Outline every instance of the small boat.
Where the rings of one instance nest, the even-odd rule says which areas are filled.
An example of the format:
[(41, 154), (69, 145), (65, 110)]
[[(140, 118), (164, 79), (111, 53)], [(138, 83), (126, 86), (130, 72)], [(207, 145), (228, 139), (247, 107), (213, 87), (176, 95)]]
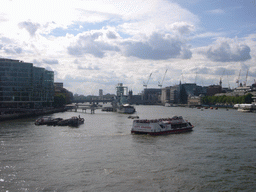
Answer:
[(36, 119), (35, 124), (36, 125), (45, 125), (53, 120), (53, 118), (48, 116), (46, 116)]
[(131, 131), (131, 133), (136, 134), (140, 134), (159, 135), (167, 134), (180, 133), (187, 132), (192, 130), (194, 126), (189, 122), (185, 120), (184, 120), (182, 116), (175, 116), (171, 118), (156, 119), (148, 120), (147, 119), (141, 120), (135, 120), (133, 121), (133, 125)]
[(139, 116), (128, 116), (129, 119), (139, 119)]

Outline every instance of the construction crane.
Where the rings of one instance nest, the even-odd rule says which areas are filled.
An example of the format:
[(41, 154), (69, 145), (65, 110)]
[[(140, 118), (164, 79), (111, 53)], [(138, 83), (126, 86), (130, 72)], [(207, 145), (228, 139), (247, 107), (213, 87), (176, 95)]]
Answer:
[(225, 70), (224, 68), (222, 75), (221, 74), (219, 85), (222, 86), (222, 82), (223, 76), (225, 72)]
[(147, 83), (143, 82), (143, 85), (146, 89), (148, 84), (148, 83), (151, 77), (152, 73), (150, 73)]
[(246, 74), (246, 78), (244, 84), (244, 86), (246, 86), (248, 75), (249, 69), (248, 69)]
[(229, 90), (230, 88), (230, 84), (228, 78), (228, 73), (226, 73), (227, 77), (228, 85)]
[(158, 86), (161, 87), (162, 87), (163, 83), (164, 80), (168, 69), (166, 69), (166, 70), (161, 83), (159, 82), (158, 81)]
[(237, 81), (236, 81), (238, 88), (240, 86), (239, 83), (240, 80), (241, 68), (239, 74)]

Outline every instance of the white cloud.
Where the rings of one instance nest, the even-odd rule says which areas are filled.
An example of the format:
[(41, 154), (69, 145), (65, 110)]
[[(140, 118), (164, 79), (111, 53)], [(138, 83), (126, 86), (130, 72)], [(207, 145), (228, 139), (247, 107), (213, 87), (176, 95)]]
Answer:
[(119, 49), (115, 46), (108, 43), (100, 40), (101, 36), (102, 38), (104, 34), (101, 32), (91, 32), (87, 33), (88, 32), (80, 34), (76, 37), (76, 42), (67, 47), (69, 55), (80, 56), (87, 54), (91, 54), (95, 56), (96, 57), (103, 58), (106, 51), (119, 51)]
[(193, 25), (192, 25), (188, 23), (181, 21), (183, 22), (177, 22), (173, 23), (170, 25), (170, 29), (174, 31), (178, 31), (176, 32), (182, 35), (186, 35), (189, 34), (196, 29), (195, 28)]
[(202, 54), (206, 55), (207, 58), (213, 61), (220, 62), (230, 62), (235, 61), (233, 62), (245, 61), (251, 59), (250, 52), (251, 51), (249, 46), (243, 43), (238, 42), (238, 40), (236, 39), (224, 38), (220, 38), (211, 45), (204, 49), (206, 50), (201, 51)]
[(170, 37), (169, 35), (165, 36), (164, 36), (160, 34), (154, 33), (145, 41), (127, 41), (122, 44), (123, 46), (123, 51), (122, 51), (125, 56), (130, 57), (130, 56), (137, 57), (142, 59), (163, 60), (171, 58), (177, 58), (181, 57), (183, 59), (187, 59), (191, 58), (192, 53), (190, 51), (182, 41), (181, 41), (177, 38)]
[(21, 28), (25, 28), (29, 33), (31, 37), (32, 35), (32, 38), (35, 34), (37, 30), (40, 26), (40, 24), (36, 23), (29, 22), (28, 20), (28, 22), (24, 21), (26, 22), (21, 22), (17, 25)]
[(58, 60), (56, 59), (43, 59), (42, 62), (48, 64), (59, 64)]
[(6, 47), (2, 49), (6, 52), (4, 53), (11, 54), (21, 54), (22, 52), (22, 48), (18, 47)]

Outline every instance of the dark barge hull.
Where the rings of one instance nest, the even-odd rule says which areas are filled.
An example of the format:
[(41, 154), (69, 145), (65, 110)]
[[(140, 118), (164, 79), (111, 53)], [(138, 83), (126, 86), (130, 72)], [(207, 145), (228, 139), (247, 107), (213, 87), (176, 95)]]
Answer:
[(147, 132), (135, 131), (131, 131), (132, 134), (146, 134), (155, 136), (160, 135), (175, 134), (183, 133), (192, 131), (193, 127), (188, 127), (186, 128), (173, 130), (158, 132)]

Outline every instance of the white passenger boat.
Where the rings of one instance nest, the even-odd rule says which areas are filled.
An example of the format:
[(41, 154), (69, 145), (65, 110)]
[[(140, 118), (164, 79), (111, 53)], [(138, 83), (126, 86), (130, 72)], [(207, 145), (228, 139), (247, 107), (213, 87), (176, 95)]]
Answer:
[(237, 108), (238, 111), (243, 112), (256, 112), (256, 104), (236, 104), (235, 103), (234, 108)]
[(189, 122), (185, 120), (184, 120), (182, 116), (175, 116), (171, 118), (156, 119), (148, 120), (147, 119), (141, 120), (135, 120), (133, 121), (133, 125), (131, 131), (131, 133), (138, 134), (160, 135), (164, 134), (181, 133), (185, 132), (192, 131), (192, 130), (194, 126)]

